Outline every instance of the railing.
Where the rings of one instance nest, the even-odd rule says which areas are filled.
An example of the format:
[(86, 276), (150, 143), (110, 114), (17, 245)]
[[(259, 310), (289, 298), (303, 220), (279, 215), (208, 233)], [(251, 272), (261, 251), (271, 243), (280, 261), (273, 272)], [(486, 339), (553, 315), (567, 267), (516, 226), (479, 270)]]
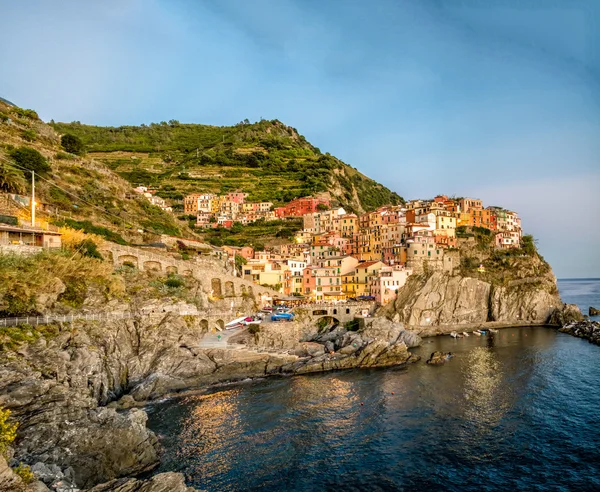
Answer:
[(32, 316), (8, 318), (0, 318), (0, 326), (17, 326), (25, 324), (34, 326), (45, 325), (56, 322), (69, 323), (80, 320), (91, 321), (105, 321), (129, 319), (133, 319), (139, 317), (160, 317), (170, 313), (174, 313), (183, 316), (192, 316), (208, 318), (223, 318), (225, 320), (235, 315), (231, 312), (223, 313), (197, 313), (181, 311), (168, 311), (157, 313), (153, 312), (145, 313), (144, 312), (136, 313), (128, 312), (114, 312), (87, 314)]

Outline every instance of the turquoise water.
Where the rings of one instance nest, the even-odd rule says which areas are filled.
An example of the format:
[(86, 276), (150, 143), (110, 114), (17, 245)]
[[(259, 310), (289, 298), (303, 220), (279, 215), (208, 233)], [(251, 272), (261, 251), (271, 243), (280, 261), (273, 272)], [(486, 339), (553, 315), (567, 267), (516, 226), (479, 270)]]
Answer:
[(166, 401), (149, 406), (149, 426), (159, 434), (164, 450), (160, 471), (182, 471), (191, 485), (210, 491), (262, 490), (267, 491), (370, 490), (465, 490), (470, 491), (535, 490), (543, 491), (600, 490), (600, 380), (600, 347), (547, 328), (502, 329), (498, 334), (455, 340), (447, 336), (430, 339), (415, 351), (425, 358), (434, 350), (452, 351), (456, 356), (442, 367), (431, 367), (421, 362), (401, 369), (359, 370), (266, 380), (222, 388), (207, 394)]

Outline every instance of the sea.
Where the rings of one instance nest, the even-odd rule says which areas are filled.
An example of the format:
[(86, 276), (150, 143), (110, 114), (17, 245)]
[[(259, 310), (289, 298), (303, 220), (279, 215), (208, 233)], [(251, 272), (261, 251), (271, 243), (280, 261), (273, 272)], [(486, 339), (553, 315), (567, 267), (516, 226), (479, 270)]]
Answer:
[[(436, 349), (455, 355), (443, 366), (427, 366), (423, 361), (402, 368), (357, 370), (258, 380), (214, 389), (206, 393), (174, 398), (147, 406), (149, 427), (157, 433), (164, 449), (160, 466), (154, 473), (175, 471), (183, 473), (189, 486), (212, 491), (600, 491), (600, 347), (547, 327), (507, 328), (493, 334), (461, 338), (441, 337), (427, 339), (414, 352), (426, 359)], [(584, 308), (600, 305), (600, 279), (559, 280), (559, 289), (564, 300)]]

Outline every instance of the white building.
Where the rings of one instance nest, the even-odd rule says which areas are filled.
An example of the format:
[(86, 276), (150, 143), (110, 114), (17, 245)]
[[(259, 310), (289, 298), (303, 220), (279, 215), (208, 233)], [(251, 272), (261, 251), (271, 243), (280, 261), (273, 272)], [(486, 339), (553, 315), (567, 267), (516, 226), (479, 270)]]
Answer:
[(376, 277), (371, 279), (369, 289), (370, 287), (370, 295), (374, 297), (377, 303), (384, 305), (396, 298), (396, 291), (405, 285), (407, 278), (412, 274), (412, 270), (397, 266), (383, 266), (377, 273)]

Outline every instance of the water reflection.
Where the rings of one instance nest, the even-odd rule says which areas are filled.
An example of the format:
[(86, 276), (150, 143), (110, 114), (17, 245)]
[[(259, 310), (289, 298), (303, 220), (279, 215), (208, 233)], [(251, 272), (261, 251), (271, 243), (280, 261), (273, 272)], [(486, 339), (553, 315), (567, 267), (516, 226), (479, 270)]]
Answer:
[(422, 362), (402, 370), (358, 370), (269, 380), (227, 389), (214, 394), (157, 405), (150, 410), (149, 427), (159, 432), (166, 451), (158, 472), (183, 471), (198, 489), (223, 491), (252, 490), (470, 490), (557, 490), (557, 480), (563, 480), (564, 490), (600, 489), (600, 430), (595, 418), (600, 401), (596, 375), (600, 372), (600, 349), (580, 340), (545, 329), (525, 328), (502, 330), (492, 336), (455, 339), (440, 336), (416, 351), (427, 357), (434, 349), (456, 354), (445, 366), (431, 367)]
[[(176, 459), (196, 464), (188, 472), (195, 480), (209, 477), (213, 475), (228, 474), (236, 464), (237, 450), (232, 441), (243, 432), (243, 428), (239, 410), (239, 396), (241, 389), (237, 388), (225, 391), (199, 396), (192, 397), (185, 400), (185, 404), (189, 404), (193, 408), (188, 417), (183, 421), (179, 435), (179, 446)], [(202, 456), (209, 456), (210, 460), (198, 460)]]
[(488, 348), (476, 347), (468, 353), (466, 368), (464, 368), (464, 389), (466, 403), (464, 413), (475, 433), (487, 433), (488, 429), (498, 423), (506, 410), (505, 392), (509, 389), (502, 384), (502, 376), (501, 367), (494, 352)]

